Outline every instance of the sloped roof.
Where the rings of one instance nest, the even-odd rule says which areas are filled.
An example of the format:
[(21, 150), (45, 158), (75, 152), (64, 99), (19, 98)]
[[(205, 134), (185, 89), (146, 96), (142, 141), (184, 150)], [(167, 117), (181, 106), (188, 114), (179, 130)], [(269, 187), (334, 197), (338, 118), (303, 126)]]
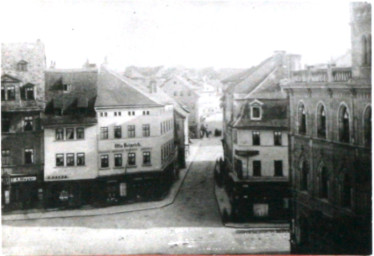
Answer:
[(243, 71), (240, 71), (234, 74), (229, 76), (222, 80), (220, 81), (224, 84), (236, 84), (243, 80), (244, 79), (251, 73), (254, 68), (254, 67), (249, 68), (251, 69), (247, 69)]
[(98, 96), (94, 107), (112, 107), (129, 106), (133, 107), (142, 106), (161, 106), (164, 105), (155, 100), (150, 97), (149, 94), (138, 88), (134, 81), (106, 68), (105, 66), (102, 66), (98, 79)]

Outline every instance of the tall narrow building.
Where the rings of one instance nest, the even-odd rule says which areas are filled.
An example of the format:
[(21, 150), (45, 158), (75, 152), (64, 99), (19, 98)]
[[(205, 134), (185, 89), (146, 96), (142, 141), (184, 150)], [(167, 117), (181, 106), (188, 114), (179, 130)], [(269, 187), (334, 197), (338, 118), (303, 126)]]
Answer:
[(2, 69), (1, 84), (2, 129), (2, 206), (4, 210), (11, 209), (35, 207), (42, 202), (43, 192), (43, 134), (40, 121), (42, 112), (44, 108), (44, 71), (46, 64), (44, 45), (39, 39), (36, 43), (25, 43), (3, 44), (1, 50), (2, 55), (1, 65)]
[(351, 17), (352, 67), (341, 67), (328, 64), (326, 68), (318, 68), (310, 67), (306, 70), (291, 72), (291, 81), (282, 85), (289, 95), (290, 118), (290, 157), (293, 204), (291, 235), (291, 252), (298, 254), (372, 254), (371, 195), (372, 182), (371, 167), (371, 32), (371, 5), (367, 3), (351, 3)]

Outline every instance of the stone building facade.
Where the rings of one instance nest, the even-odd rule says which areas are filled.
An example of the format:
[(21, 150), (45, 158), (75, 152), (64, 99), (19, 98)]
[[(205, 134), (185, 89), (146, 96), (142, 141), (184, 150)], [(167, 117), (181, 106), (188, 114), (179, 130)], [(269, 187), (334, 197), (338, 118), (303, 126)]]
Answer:
[(352, 68), (342, 68), (330, 65), (325, 69), (319, 69), (311, 67), (307, 70), (296, 71), (291, 73), (291, 80), (281, 85), (288, 92), (290, 113), (290, 163), (293, 203), (291, 235), (291, 245), (292, 253), (302, 254), (306, 253), (329, 254), (371, 254), (371, 114), (371, 42), (371, 5), (366, 3), (352, 3), (351, 8)]
[(1, 65), (2, 69), (1, 84), (2, 128), (2, 204), (4, 210), (11, 209), (35, 207), (42, 202), (43, 192), (43, 166), (44, 162), (43, 147), (43, 134), (40, 121), (42, 112), (44, 108), (44, 71), (46, 64), (44, 45), (40, 40), (34, 43), (24, 43), (2, 44), (2, 59)]

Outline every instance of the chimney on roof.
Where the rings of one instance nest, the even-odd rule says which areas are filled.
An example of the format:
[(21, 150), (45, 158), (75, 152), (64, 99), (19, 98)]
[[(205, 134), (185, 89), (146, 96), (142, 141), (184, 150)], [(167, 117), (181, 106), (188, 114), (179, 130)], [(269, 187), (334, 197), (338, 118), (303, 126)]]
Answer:
[(96, 68), (96, 64), (92, 63), (90, 63), (88, 59), (87, 59), (83, 66), (83, 68)]

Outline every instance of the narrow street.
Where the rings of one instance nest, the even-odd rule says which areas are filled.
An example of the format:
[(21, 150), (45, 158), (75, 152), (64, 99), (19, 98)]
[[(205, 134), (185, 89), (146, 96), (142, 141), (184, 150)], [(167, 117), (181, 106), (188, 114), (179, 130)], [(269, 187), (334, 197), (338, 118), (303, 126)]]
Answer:
[[(91, 217), (82, 217), (47, 219), (3, 222), (3, 253), (8, 254), (42, 254), (54, 253), (75, 254), (82, 253), (86, 254), (145, 253), (265, 253), (287, 253), (289, 249), (288, 233), (267, 232), (263, 233), (249, 233), (223, 227), (214, 193), (214, 187), (213, 170), (216, 159), (222, 155), (222, 149), (220, 139), (202, 139), (200, 148), (181, 187), (174, 204), (158, 209)], [(54, 246), (54, 241), (58, 241), (59, 247)], [(43, 243), (36, 242), (41, 236)]]

